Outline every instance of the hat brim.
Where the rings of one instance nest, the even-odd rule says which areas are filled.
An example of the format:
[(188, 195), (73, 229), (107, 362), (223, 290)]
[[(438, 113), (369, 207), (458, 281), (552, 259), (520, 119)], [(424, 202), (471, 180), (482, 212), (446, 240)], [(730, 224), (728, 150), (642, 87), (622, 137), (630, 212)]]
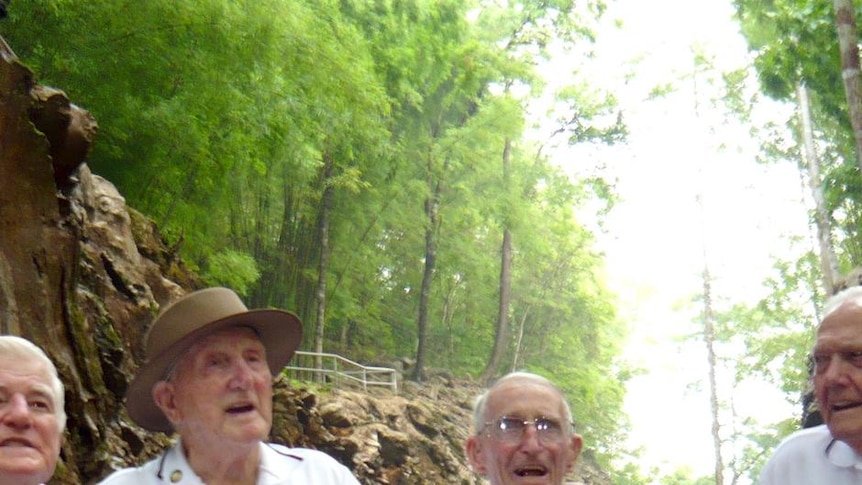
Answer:
[(164, 378), (169, 366), (195, 342), (207, 335), (222, 329), (235, 326), (246, 326), (254, 329), (265, 347), (268, 365), (274, 377), (288, 364), (301, 342), (302, 338), (302, 326), (298, 317), (290, 312), (273, 309), (257, 309), (233, 315), (210, 323), (190, 333), (141, 366), (130, 384), (126, 394), (126, 405), (129, 416), (140, 426), (151, 431), (172, 432), (173, 426), (153, 400), (152, 390), (155, 384)]

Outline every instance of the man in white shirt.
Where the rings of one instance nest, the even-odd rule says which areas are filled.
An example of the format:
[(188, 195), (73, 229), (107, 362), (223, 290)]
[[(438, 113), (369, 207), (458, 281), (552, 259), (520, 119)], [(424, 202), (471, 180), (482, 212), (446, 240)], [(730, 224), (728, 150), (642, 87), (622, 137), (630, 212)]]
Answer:
[(272, 379), (288, 362), (301, 341), (301, 323), (293, 313), (271, 309), (248, 310), (235, 293), (225, 288), (210, 288), (189, 294), (162, 310), (147, 335), (147, 362), (142, 365), (127, 391), (126, 406), (130, 417), (147, 430), (178, 434), (179, 438), (174, 446), (143, 466), (116, 471), (101, 483), (108, 485), (167, 484), (200, 485), (237, 484), (260, 485), (359, 485), (347, 468), (323, 452), (266, 443), (272, 424)]
[(786, 438), (779, 446), (762, 471), (760, 479), (761, 485), (846, 485), (862, 483), (862, 287), (853, 287), (835, 295), (825, 303), (824, 316), (817, 329), (816, 341), (812, 353), (815, 394), (824, 425), (798, 431)]

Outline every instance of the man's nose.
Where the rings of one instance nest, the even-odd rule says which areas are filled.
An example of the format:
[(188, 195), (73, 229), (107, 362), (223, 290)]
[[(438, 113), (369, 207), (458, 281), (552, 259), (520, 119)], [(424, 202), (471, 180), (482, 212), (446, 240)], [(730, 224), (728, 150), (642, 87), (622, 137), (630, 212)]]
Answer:
[(20, 394), (13, 394), (8, 402), (2, 405), (2, 422), (10, 426), (27, 426), (31, 421), (31, 413), (26, 398)]
[(249, 364), (240, 358), (234, 366), (230, 384), (232, 388), (241, 389), (247, 389), (253, 381), (253, 371)]
[(525, 427), (521, 439), (521, 449), (525, 451), (542, 449), (542, 445), (539, 433), (536, 428), (535, 423), (528, 423)]

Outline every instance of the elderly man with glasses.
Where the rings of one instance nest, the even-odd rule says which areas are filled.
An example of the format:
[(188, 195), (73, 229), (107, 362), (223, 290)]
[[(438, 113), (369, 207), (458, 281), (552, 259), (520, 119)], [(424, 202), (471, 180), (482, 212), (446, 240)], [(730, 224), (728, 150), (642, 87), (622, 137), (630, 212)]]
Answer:
[(816, 339), (811, 355), (814, 373), (813, 377), (816, 399), (825, 424), (795, 432), (781, 443), (762, 471), (760, 481), (762, 485), (846, 485), (862, 483), (862, 287), (856, 286), (838, 293), (826, 302), (822, 319), (816, 331)]
[(561, 390), (546, 378), (528, 372), (513, 372), (503, 377), (475, 401), (473, 434), (466, 440), (466, 452), (473, 470), (489, 480), (490, 485), (503, 485), (519, 483), (562, 485), (567, 475), (573, 469), (583, 444), (581, 436), (574, 432), (570, 408)]

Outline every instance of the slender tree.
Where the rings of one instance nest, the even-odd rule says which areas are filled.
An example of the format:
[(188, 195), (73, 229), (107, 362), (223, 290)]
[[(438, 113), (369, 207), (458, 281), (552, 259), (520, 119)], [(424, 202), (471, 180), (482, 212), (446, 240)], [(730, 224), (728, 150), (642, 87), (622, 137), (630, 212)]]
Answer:
[[(513, 255), (512, 231), (508, 222), (504, 222), (500, 255), (499, 297), (498, 310), (495, 328), (495, 336), (492, 350), (487, 363), (480, 376), (480, 380), (489, 381), (497, 374), (509, 341), (509, 319), (511, 296), (511, 287)], [(502, 164), (504, 193), (508, 193), (510, 189), (511, 151), (511, 140), (506, 137), (502, 157)]]
[(432, 154), (428, 156), (427, 175), (428, 193), (424, 202), (425, 215), (426, 219), (424, 265), (419, 295), (419, 303), (417, 321), (417, 340), (416, 361), (413, 374), (413, 379), (418, 382), (424, 380), (426, 350), (428, 345), (428, 332), (429, 302), (431, 294), (431, 286), (436, 268), (437, 256), (437, 233), (439, 225), (439, 201), (442, 183), (435, 175), (437, 164)]
[[(334, 161), (332, 152), (327, 148), (323, 154), (323, 162), (320, 176), (322, 188), (322, 195), (319, 207), (318, 229), (316, 239), (319, 246), (319, 253), (317, 277), (316, 306), (316, 314), (314, 342), (314, 351), (321, 354), (324, 350), (324, 336), (326, 316), (326, 303), (327, 275), (329, 270), (330, 248), (330, 214), (333, 209), (334, 186), (332, 182)], [(323, 357), (319, 354), (315, 359), (316, 368), (323, 368)], [(322, 381), (322, 374), (318, 379)]]
[(850, 0), (834, 0), (833, 4), (835, 12), (835, 23), (840, 48), (841, 68), (841, 76), (843, 80), (851, 126), (853, 131), (855, 140), (857, 165), (862, 173), (862, 72), (860, 72), (860, 65), (857, 28), (854, 2)]
[(809, 188), (815, 205), (814, 219), (816, 228), (823, 287), (827, 294), (831, 294), (835, 292), (839, 276), (838, 261), (832, 241), (832, 233), (831, 224), (822, 184), (820, 164), (815, 145), (807, 86), (800, 82), (797, 86), (797, 105), (800, 123), (800, 135), (803, 147), (803, 163), (807, 170)]

